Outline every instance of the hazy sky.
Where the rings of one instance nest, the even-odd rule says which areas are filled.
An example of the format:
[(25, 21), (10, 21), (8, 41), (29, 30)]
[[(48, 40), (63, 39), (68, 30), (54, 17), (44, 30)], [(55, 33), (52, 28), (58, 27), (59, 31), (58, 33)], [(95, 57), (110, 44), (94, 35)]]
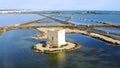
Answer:
[(26, 9), (41, 10), (119, 10), (120, 12), (120, 0), (0, 0), (0, 9)]

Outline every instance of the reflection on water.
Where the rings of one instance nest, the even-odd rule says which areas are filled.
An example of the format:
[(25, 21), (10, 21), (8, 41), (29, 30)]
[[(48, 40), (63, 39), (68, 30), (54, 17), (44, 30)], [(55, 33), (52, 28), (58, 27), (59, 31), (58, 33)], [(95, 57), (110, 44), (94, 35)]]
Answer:
[(67, 54), (66, 67), (67, 68), (119, 68), (120, 67), (119, 62), (120, 58), (116, 56), (120, 54), (115, 55), (117, 54), (115, 54), (113, 55), (108, 52), (110, 51), (107, 52), (106, 50), (99, 48), (97, 48), (85, 47), (84, 46), (78, 50), (74, 52), (71, 52)]
[(50, 54), (46, 55), (48, 56), (48, 63), (50, 68), (64, 68), (65, 67), (66, 55), (65, 53), (58, 53), (54, 54)]
[(118, 46), (113, 46), (111, 45), (96, 39), (92, 38), (88, 36), (86, 36), (79, 34), (66, 34), (66, 40), (72, 41), (77, 43), (81, 44), (81, 48), (77, 50), (71, 52), (65, 53), (50, 54), (46, 54), (36, 53), (32, 52), (31, 47), (35, 44), (40, 42), (42, 40), (37, 40), (30, 38), (33, 35), (39, 32), (35, 31), (37, 30), (29, 29), (16, 29), (18, 30), (13, 30), (5, 32), (1, 37), (0, 35), (0, 68), (120, 68), (120, 64), (119, 66), (120, 60), (120, 47)]

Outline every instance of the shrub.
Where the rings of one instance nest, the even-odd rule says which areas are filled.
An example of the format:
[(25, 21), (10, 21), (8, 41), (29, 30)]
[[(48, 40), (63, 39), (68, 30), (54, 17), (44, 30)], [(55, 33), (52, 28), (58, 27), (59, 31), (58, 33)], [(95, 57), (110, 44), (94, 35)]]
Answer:
[(67, 44), (65, 44), (63, 45), (59, 46), (62, 47), (69, 45)]

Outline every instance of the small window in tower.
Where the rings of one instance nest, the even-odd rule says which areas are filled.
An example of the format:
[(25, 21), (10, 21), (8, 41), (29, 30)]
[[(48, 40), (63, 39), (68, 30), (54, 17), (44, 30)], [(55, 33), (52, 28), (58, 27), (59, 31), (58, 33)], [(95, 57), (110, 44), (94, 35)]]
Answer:
[(54, 40), (53, 36), (52, 39), (53, 40)]

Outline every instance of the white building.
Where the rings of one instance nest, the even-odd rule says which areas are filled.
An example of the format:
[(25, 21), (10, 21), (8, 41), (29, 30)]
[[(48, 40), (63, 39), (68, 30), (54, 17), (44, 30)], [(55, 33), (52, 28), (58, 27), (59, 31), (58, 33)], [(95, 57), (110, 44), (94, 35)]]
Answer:
[(47, 47), (60, 47), (62, 45), (66, 44), (65, 39), (65, 31), (64, 30), (60, 30), (50, 29), (52, 30), (48, 30), (47, 35)]
[(29, 10), (23, 9), (9, 9), (7, 10), (0, 10), (1, 15), (2, 14), (13, 13), (20, 13), (25, 12), (29, 12)]

